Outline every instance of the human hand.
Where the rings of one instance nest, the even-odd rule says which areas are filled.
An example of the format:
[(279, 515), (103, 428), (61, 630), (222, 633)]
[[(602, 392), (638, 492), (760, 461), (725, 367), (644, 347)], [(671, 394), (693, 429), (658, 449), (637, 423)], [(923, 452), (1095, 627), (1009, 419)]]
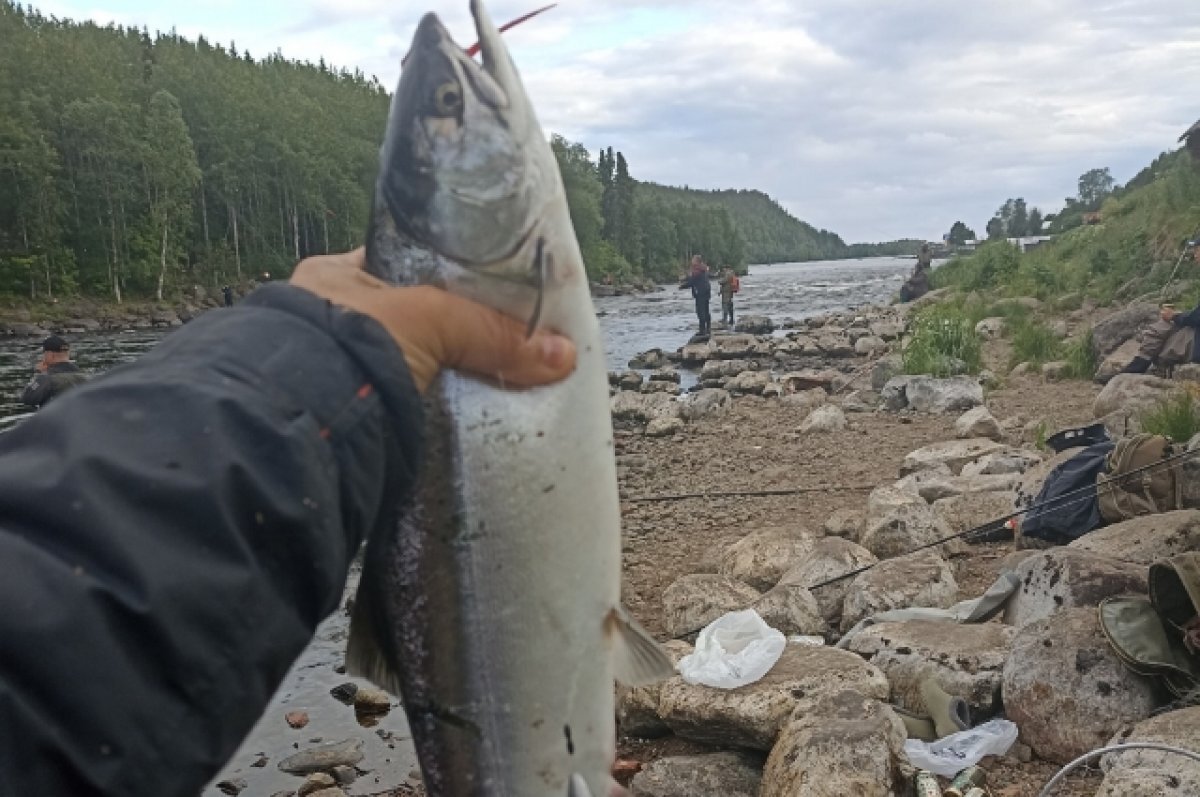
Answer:
[(1160, 317), (1163, 321), (1172, 322), (1179, 312), (1171, 305), (1163, 304), (1160, 310)]
[(490, 308), (431, 286), (396, 287), (365, 273), (365, 250), (360, 248), (346, 254), (309, 257), (297, 264), (290, 283), (343, 307), (362, 313), (379, 322), (399, 345), (418, 389), (423, 393), (441, 368), (445, 367), (495, 379), (511, 386), (526, 387), (550, 383), (566, 378), (575, 367), (575, 345), (565, 337), (540, 329), (527, 339), (525, 324)]
[(35, 367), (35, 370), (40, 373), (45, 373), (48, 369), (48, 364), (43, 355), (43, 358), (39, 360)]

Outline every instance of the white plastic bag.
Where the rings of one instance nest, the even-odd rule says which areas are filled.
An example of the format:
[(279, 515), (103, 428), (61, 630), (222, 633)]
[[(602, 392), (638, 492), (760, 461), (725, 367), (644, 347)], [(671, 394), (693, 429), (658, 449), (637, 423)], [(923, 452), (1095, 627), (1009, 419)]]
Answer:
[(753, 608), (726, 614), (706, 626), (699, 634), (694, 652), (678, 661), (677, 669), (686, 682), (724, 689), (732, 689), (755, 682), (769, 672), (782, 654), (787, 643), (783, 633), (767, 625)]
[(973, 728), (955, 733), (933, 742), (909, 739), (905, 743), (905, 751), (909, 760), (915, 767), (946, 777), (951, 778), (964, 769), (976, 764), (985, 757), (991, 755), (1004, 755), (1018, 738), (1018, 727), (1009, 720), (994, 719)]

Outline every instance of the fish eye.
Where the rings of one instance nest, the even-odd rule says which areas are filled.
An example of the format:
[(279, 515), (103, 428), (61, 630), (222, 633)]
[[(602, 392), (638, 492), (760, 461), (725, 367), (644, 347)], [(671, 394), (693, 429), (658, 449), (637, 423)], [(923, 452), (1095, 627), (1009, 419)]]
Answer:
[(455, 115), (462, 109), (463, 99), (459, 86), (456, 82), (446, 82), (436, 88), (434, 94), (434, 109), (440, 115), (448, 116)]

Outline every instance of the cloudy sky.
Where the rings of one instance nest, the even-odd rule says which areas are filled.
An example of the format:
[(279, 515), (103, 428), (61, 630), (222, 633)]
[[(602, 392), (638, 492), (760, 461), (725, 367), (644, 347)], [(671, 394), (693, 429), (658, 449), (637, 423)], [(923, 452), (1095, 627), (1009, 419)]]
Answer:
[[(596, 149), (610, 145), (624, 151), (637, 178), (706, 188), (739, 187), (763, 189), (799, 217), (853, 241), (940, 237), (957, 218), (981, 232), (1004, 198), (1020, 196), (1050, 212), (1075, 192), (1076, 177), (1091, 167), (1107, 166), (1124, 183), (1200, 116), (1200, 0), (675, 0), (565, 0), (555, 9), (506, 35), (545, 128)], [(52, 0), (37, 4), (46, 13), (197, 34), (249, 49), (256, 57), (280, 49), (286, 56), (360, 68), (393, 86), (414, 25), (424, 11), (436, 10), (464, 46), (475, 40), (464, 0), (192, 0), (186, 4), (135, 0)], [(489, 7), (499, 23), (537, 7), (539, 0), (494, 0)]]

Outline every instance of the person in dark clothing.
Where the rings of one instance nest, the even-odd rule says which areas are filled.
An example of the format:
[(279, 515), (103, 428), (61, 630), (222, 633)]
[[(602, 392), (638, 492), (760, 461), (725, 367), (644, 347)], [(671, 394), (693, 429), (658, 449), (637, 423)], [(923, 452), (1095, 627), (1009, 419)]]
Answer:
[(680, 283), (680, 289), (690, 288), (695, 302), (695, 307), (700, 326), (699, 335), (710, 335), (711, 319), (710, 309), (711, 289), (707, 266), (699, 255), (694, 255), (691, 262), (689, 275)]
[(917, 258), (917, 263), (913, 272), (900, 289), (900, 302), (905, 303), (916, 300), (930, 291), (929, 275), (931, 270), (932, 254), (928, 244), (923, 244)]
[(1170, 367), (1185, 363), (1200, 362), (1200, 345), (1196, 345), (1200, 332), (1200, 306), (1184, 314), (1178, 311), (1172, 305), (1164, 304), (1160, 311), (1160, 318), (1142, 331), (1139, 353), (1122, 372), (1127, 373), (1144, 373), (1154, 364)]
[(233, 307), (233, 293), (231, 287), (228, 285), (224, 285), (222, 289), (223, 298), (225, 307)]
[(63, 338), (57, 335), (51, 335), (44, 340), (42, 345), (43, 355), (36, 367), (37, 372), (22, 393), (20, 399), (22, 403), (35, 408), (41, 408), (66, 391), (86, 381), (87, 377), (70, 358), (69, 345)]
[(391, 518), (397, 492), (413, 482), (420, 464), (423, 392), (442, 366), (477, 373), (520, 387), (564, 378), (574, 368), (574, 346), (564, 338), (541, 330), (526, 339), (525, 323), (431, 287), (393, 288), (361, 272), (362, 250), (351, 255), (315, 257), (299, 265), (291, 282), (267, 285), (224, 314), (206, 314), (177, 331), (141, 359), (87, 382), (0, 438), (0, 690), (0, 794), (46, 797), (195, 797), (233, 753), (323, 619), (339, 606), (351, 559), (371, 529)]

